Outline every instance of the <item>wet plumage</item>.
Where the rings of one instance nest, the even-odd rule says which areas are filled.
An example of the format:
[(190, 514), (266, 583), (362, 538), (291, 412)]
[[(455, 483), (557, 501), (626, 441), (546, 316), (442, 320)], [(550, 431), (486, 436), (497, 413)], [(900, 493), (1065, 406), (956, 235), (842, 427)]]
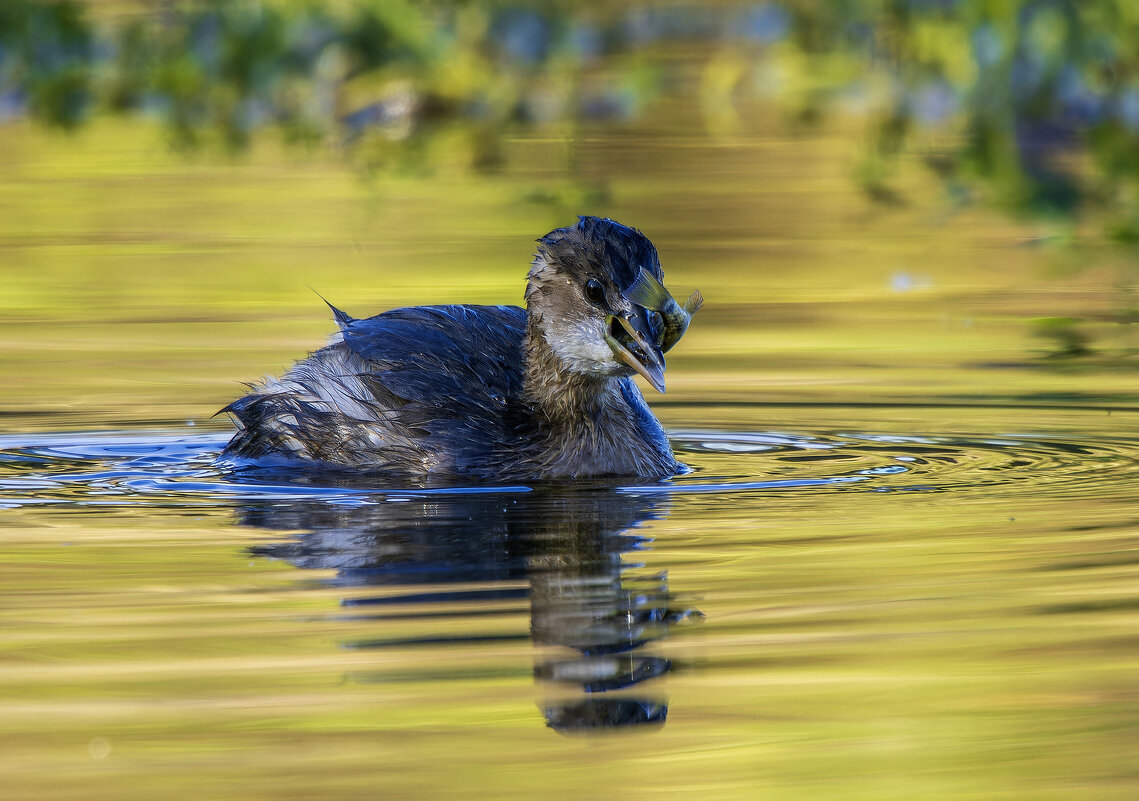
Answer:
[(325, 347), (296, 364), (281, 378), (269, 379), (227, 407), (240, 427), (222, 455), (259, 464), (280, 462), (413, 476), (464, 476), (494, 480), (517, 480), (611, 476), (666, 477), (685, 469), (674, 458), (668, 440), (631, 377), (636, 372), (663, 392), (664, 353), (688, 322), (670, 296), (635, 303), (626, 296), (644, 270), (658, 287), (663, 278), (655, 247), (640, 232), (609, 220), (582, 216), (576, 226), (555, 230), (540, 240), (525, 290), (527, 310), (512, 306), (444, 305), (395, 309), (367, 319), (355, 319), (334, 308), (339, 331)]

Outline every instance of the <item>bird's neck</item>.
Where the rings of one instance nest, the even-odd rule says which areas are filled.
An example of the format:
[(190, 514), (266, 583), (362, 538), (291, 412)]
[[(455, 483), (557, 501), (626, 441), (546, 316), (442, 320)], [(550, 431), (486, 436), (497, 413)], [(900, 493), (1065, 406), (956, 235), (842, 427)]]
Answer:
[(537, 447), (534, 459), (541, 471), (551, 477), (618, 475), (665, 476), (674, 474), (678, 468), (663, 431), (629, 380), (618, 376), (584, 375), (568, 370), (538, 330), (531, 327), (527, 333), (524, 402), (528, 408), (527, 425), (534, 427), (531, 434)]
[(527, 330), (525, 346), (526, 361), (523, 390), (526, 401), (534, 410), (543, 423), (555, 429), (563, 427), (576, 431), (596, 425), (606, 408), (620, 393), (616, 387), (617, 377), (585, 374), (569, 370), (556, 354), (540, 330), (531, 325)]

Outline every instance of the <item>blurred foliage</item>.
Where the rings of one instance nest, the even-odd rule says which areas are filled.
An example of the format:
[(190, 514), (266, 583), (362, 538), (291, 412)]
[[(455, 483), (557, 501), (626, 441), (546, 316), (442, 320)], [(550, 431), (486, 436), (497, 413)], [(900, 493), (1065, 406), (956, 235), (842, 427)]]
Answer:
[[(1134, 321), (1139, 267), (1139, 6), (1128, 0), (841, 0), (829, 3), (791, 0), (766, 7), (787, 35), (760, 58), (757, 83), (796, 119), (810, 121), (837, 110), (866, 117), (869, 142), (856, 175), (869, 198), (898, 203), (895, 182), (900, 153), (917, 153), (941, 177), (955, 203), (979, 199), (1014, 212), (1052, 220), (1076, 234), (1089, 222), (1121, 251), (1116, 322)], [(1050, 356), (1073, 357), (1091, 353), (1089, 338), (1072, 320), (1058, 318), (1035, 328), (1038, 335), (1055, 346)]]
[(1139, 241), (1136, 194), (1139, 189), (1139, 6), (1129, 0), (886, 0), (821, 4), (794, 0), (783, 5), (795, 53), (774, 60), (778, 70), (808, 71), (812, 79), (792, 94), (802, 115), (811, 116), (837, 104), (872, 117), (874, 147), (863, 175), (871, 183), (889, 170), (884, 161), (905, 148), (922, 148), (929, 163), (957, 192), (965, 193), (982, 178), (993, 200), (1017, 210), (1072, 216), (1084, 205), (1120, 212), (1110, 232), (1118, 241)]
[(858, 174), (869, 194), (880, 199), (896, 198), (888, 183), (897, 153), (917, 148), (960, 199), (983, 187), (987, 196), (1012, 209), (1072, 216), (1086, 206), (1111, 210), (1110, 237), (1126, 244), (1139, 242), (1139, 8), (1132, 0), (854, 0), (741, 3), (483, 2), (387, 0), (327, 3), (281, 0), (209, 0), (163, 3), (156, 11), (100, 15), (98, 3), (8, 0), (0, 6), (0, 115), (29, 114), (56, 125), (73, 128), (95, 110), (153, 112), (167, 121), (177, 143), (192, 146), (211, 136), (241, 147), (256, 128), (274, 123), (292, 140), (352, 143), (380, 163), (412, 162), (446, 122), (461, 120), (475, 166), (491, 166), (497, 158), (496, 137), (509, 126), (633, 119), (660, 93), (676, 88), (667, 71), (681, 41), (699, 42), (706, 75), (697, 90), (711, 128), (726, 122), (749, 99), (775, 99), (799, 122), (836, 111), (865, 115), (871, 122), (870, 148)]
[(164, 4), (160, 11), (102, 19), (78, 3), (7, 0), (0, 8), (0, 118), (26, 113), (53, 125), (71, 129), (97, 111), (153, 113), (166, 121), (177, 145), (197, 146), (216, 139), (231, 147), (243, 147), (255, 129), (274, 124), (292, 141), (349, 143), (371, 163), (414, 163), (431, 137), (450, 121), (461, 120), (475, 167), (492, 166), (498, 156), (494, 137), (512, 125), (550, 123), (578, 118), (627, 119), (634, 117), (656, 85), (652, 70), (636, 59), (636, 26), (624, 15), (567, 3), (520, 5), (437, 1), (381, 0), (336, 3), (223, 0)]
[[(6, 0), (0, 4), (0, 119), (28, 116), (62, 128), (75, 128), (96, 112), (144, 113), (164, 120), (176, 146), (243, 148), (257, 129), (274, 126), (292, 143), (333, 143), (364, 168), (418, 169), (447, 159), (487, 171), (500, 165), (502, 136), (523, 127), (550, 128), (566, 140), (582, 122), (634, 120), (659, 98), (692, 91), (711, 135), (730, 135), (746, 128), (749, 108), (781, 108), (792, 125), (809, 124), (835, 114), (865, 119), (868, 141), (855, 175), (869, 198), (894, 205), (906, 201), (896, 178), (903, 153), (919, 153), (959, 204), (979, 199), (1019, 213), (1043, 215), (1075, 231), (1090, 219), (1125, 253), (1139, 248), (1139, 5), (1132, 0), (788, 0), (780, 2), (640, 3), (503, 0), (174, 0), (156, 6), (48, 0)], [(1119, 321), (1135, 317), (1136, 259), (1122, 260)], [(685, 82), (695, 63), (701, 79)]]

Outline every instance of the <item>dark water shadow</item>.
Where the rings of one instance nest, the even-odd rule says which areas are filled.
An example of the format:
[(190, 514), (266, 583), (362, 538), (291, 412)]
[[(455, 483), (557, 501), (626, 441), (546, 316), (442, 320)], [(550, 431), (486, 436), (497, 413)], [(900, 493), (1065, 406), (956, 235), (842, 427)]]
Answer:
[[(287, 503), (245, 501), (238, 505), (239, 524), (275, 530), (302, 530), (293, 539), (255, 549), (259, 555), (285, 560), (302, 569), (336, 570), (336, 585), (384, 588), (385, 592), (343, 601), (356, 613), (421, 607), (424, 616), (463, 615), (454, 608), (476, 610), (481, 602), (512, 600), (530, 604), (530, 637), (536, 645), (534, 675), (543, 691), (542, 713), (549, 727), (568, 733), (664, 724), (669, 704), (654, 681), (673, 669), (669, 660), (652, 652), (652, 643), (667, 634), (672, 624), (702, 619), (701, 612), (675, 606), (665, 573), (647, 574), (636, 555), (649, 549), (650, 541), (636, 531), (641, 523), (667, 515), (669, 498), (632, 495), (613, 488), (553, 487), (524, 492), (412, 495), (393, 503), (390, 491), (380, 500), (349, 505), (318, 500), (292, 500)], [(441, 643), (437, 636), (363, 641), (344, 644), (354, 648), (387, 648)], [(474, 634), (445, 638), (447, 643), (485, 642), (487, 637)], [(490, 635), (515, 640), (526, 635)]]

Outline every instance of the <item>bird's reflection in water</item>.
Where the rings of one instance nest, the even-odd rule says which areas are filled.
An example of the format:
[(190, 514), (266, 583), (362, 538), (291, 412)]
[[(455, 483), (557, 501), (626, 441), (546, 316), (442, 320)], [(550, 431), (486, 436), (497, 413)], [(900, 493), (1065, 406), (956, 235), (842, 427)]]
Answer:
[[(544, 489), (528, 492), (406, 496), (394, 503), (391, 496), (349, 507), (326, 502), (250, 503), (240, 511), (244, 525), (304, 531), (296, 539), (259, 549), (259, 553), (286, 560), (302, 568), (336, 569), (338, 583), (357, 586), (444, 585), (396, 595), (352, 600), (351, 605), (472, 602), (529, 596), (532, 638), (536, 645), (535, 677), (544, 687), (543, 713), (550, 728), (568, 732), (664, 723), (669, 705), (652, 681), (671, 670), (670, 661), (651, 652), (651, 642), (665, 635), (672, 623), (702, 617), (696, 610), (673, 608), (665, 574), (647, 574), (636, 557), (649, 543), (636, 532), (639, 523), (665, 515), (667, 499), (637, 496), (610, 489)], [(456, 584), (488, 584), (484, 589), (454, 591)], [(503, 589), (503, 582), (523, 585), (517, 589)]]

